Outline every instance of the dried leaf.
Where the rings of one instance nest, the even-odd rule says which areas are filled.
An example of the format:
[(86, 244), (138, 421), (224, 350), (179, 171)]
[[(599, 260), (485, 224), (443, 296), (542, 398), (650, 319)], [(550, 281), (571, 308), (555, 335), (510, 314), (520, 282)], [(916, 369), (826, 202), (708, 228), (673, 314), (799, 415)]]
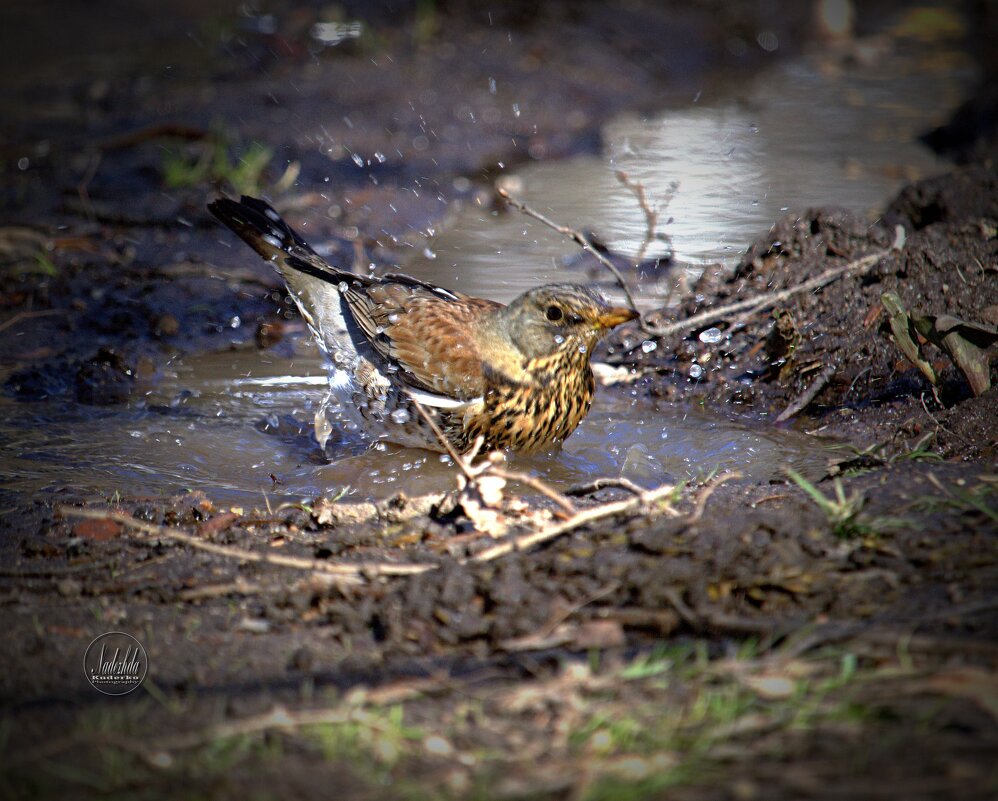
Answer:
[(990, 364), (986, 350), (998, 340), (998, 327), (991, 325), (967, 321), (950, 315), (913, 315), (910, 320), (916, 331), (945, 351), (965, 375), (975, 395), (979, 395), (990, 389)]
[(888, 319), (895, 342), (908, 360), (920, 370), (933, 385), (937, 384), (937, 377), (931, 365), (922, 355), (921, 350), (917, 342), (916, 331), (898, 296), (894, 293), (886, 292), (881, 295), (881, 301), (888, 315)]
[(76, 523), (73, 527), (74, 536), (95, 541), (108, 541), (120, 536), (123, 527), (117, 522), (107, 518), (101, 519), (86, 519)]

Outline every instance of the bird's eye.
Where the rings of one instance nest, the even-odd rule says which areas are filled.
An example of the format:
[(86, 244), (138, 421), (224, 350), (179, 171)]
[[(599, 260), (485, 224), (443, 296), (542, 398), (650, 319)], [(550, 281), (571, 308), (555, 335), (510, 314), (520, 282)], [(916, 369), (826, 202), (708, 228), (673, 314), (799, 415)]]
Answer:
[(553, 322), (563, 319), (563, 312), (558, 306), (552, 305), (546, 309), (546, 319)]

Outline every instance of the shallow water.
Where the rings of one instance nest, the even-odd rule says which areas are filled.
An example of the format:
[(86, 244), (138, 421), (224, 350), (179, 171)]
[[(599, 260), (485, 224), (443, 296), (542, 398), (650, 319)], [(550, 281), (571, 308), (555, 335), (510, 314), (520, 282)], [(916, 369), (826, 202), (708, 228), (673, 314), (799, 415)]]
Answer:
[[(689, 108), (646, 119), (619, 119), (605, 130), (606, 151), (602, 156), (531, 165), (518, 172), (518, 196), (556, 220), (576, 227), (591, 226), (621, 252), (635, 253), (645, 233), (644, 214), (613, 173), (620, 168), (645, 185), (651, 203), (661, 202), (679, 182), (659, 226), (681, 260), (697, 265), (734, 262), (747, 245), (784, 213), (816, 205), (841, 205), (861, 213), (884, 206), (905, 181), (941, 167), (914, 135), (940, 122), (957, 102), (968, 77), (955, 58), (944, 68), (920, 60), (925, 54), (884, 53), (872, 66), (843, 69), (812, 55), (781, 63), (726, 97), (696, 98)], [(343, 445), (332, 460), (323, 459), (312, 437), (312, 417), (324, 394), (325, 371), (314, 347), (308, 342), (295, 360), (253, 351), (205, 355), (174, 362), (151, 394), (124, 407), (94, 408), (63, 401), (22, 404), (0, 397), (0, 437), (6, 444), (0, 464), (0, 509), (23, 493), (142, 496), (202, 489), (220, 503), (257, 506), (345, 491), (350, 498), (385, 497), (401, 490), (411, 494), (453, 487), (452, 469), (435, 454), (404, 450), (368, 451)], [(560, 453), (513, 461), (562, 487), (600, 476), (626, 476), (646, 485), (701, 476), (718, 469), (737, 469), (756, 481), (776, 476), (790, 463), (806, 471), (823, 463), (827, 450), (815, 439), (737, 418), (737, 408), (713, 414), (692, 406), (654, 405), (636, 390), (601, 390), (591, 413)], [(432, 256), (419, 255), (404, 266), (408, 272), (474, 294), (505, 300), (545, 280), (586, 279), (559, 267), (563, 258), (578, 251), (560, 236), (521, 215), (468, 208), (431, 242)], [(641, 307), (659, 306), (677, 279), (667, 273), (663, 281), (635, 286)]]
[[(125, 408), (97, 409), (59, 401), (25, 404), (2, 401), (7, 454), (0, 464), (0, 494), (31, 493), (132, 497), (162, 495), (200, 488), (218, 503), (259, 507), (344, 492), (352, 499), (381, 498), (403, 491), (411, 495), (454, 488), (454, 470), (439, 454), (389, 447), (383, 451), (341, 446), (339, 457), (326, 463), (311, 435), (313, 413), (324, 396), (325, 371), (316, 352), (291, 360), (245, 351), (200, 356), (175, 362), (153, 393)], [(513, 466), (536, 473), (562, 488), (600, 476), (625, 476), (646, 486), (707, 475), (712, 470), (735, 469), (758, 481), (779, 476), (785, 463), (796, 464), (800, 469), (821, 468), (827, 452), (818, 440), (791, 432), (767, 431), (692, 408), (670, 404), (656, 410), (647, 399), (608, 389), (599, 391), (592, 412), (559, 454), (513, 458)]]
[[(847, 65), (817, 54), (782, 62), (756, 77), (748, 86), (733, 87), (728, 96), (697, 97), (688, 109), (666, 111), (652, 118), (623, 117), (604, 129), (605, 153), (558, 162), (542, 162), (517, 170), (514, 195), (562, 225), (595, 230), (616, 251), (633, 257), (646, 237), (646, 219), (632, 192), (614, 177), (618, 169), (644, 185), (649, 203), (661, 209), (658, 233), (666, 235), (678, 260), (699, 267), (713, 262), (732, 266), (750, 244), (782, 216), (816, 206), (840, 206), (872, 218), (911, 180), (944, 171), (948, 166), (917, 140), (918, 134), (942, 123), (959, 102), (970, 75), (957, 54), (940, 45), (931, 55), (915, 47), (886, 52), (868, 65)], [(574, 243), (522, 214), (471, 207), (429, 244), (432, 257), (417, 253), (404, 267), (414, 275), (505, 302), (535, 284), (566, 279), (563, 257), (579, 252)], [(667, 276), (660, 282), (645, 281), (637, 287), (641, 308), (657, 308), (677, 280)], [(654, 241), (648, 255), (665, 254), (667, 245)]]

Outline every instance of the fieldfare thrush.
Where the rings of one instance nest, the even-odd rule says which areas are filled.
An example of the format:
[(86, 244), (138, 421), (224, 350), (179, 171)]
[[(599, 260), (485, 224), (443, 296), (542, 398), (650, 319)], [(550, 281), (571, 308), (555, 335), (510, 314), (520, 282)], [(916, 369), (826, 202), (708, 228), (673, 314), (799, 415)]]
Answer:
[(611, 328), (639, 316), (634, 310), (611, 306), (595, 289), (575, 284), (550, 284), (526, 291), (508, 305), (459, 293), (398, 273), (381, 277), (357, 275), (326, 263), (265, 201), (244, 196), (240, 202), (225, 198), (210, 203), (209, 210), (267, 260), (274, 261), (321, 349), (331, 359), (330, 404), (317, 416), (316, 431), (322, 446), (329, 431), (327, 413), (349, 430), (357, 430), (376, 440), (438, 451), (443, 449), (438, 437), (413, 404), (418, 401), (458, 452), (466, 452), (482, 435), (486, 448), (534, 452), (562, 442), (574, 431), (590, 408), (596, 383), (589, 363), (594, 346)]

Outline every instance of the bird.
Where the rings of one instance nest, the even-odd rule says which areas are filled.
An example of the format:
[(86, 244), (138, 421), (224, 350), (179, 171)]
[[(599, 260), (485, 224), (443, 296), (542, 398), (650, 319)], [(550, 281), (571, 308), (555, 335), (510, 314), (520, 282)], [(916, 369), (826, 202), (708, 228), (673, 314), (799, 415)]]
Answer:
[(330, 264), (297, 234), (266, 201), (244, 195), (239, 201), (225, 197), (210, 202), (209, 211), (280, 272), (296, 305), (330, 363), (329, 396), (316, 417), (316, 437), (324, 449), (333, 422), (370, 440), (435, 451), (465, 454), (475, 447), (530, 454), (561, 445), (589, 412), (596, 386), (590, 360), (595, 346), (611, 329), (640, 316), (633, 308), (612, 306), (596, 289), (575, 283), (546, 284), (525, 291), (507, 305), (454, 291), (402, 274), (360, 275)]

